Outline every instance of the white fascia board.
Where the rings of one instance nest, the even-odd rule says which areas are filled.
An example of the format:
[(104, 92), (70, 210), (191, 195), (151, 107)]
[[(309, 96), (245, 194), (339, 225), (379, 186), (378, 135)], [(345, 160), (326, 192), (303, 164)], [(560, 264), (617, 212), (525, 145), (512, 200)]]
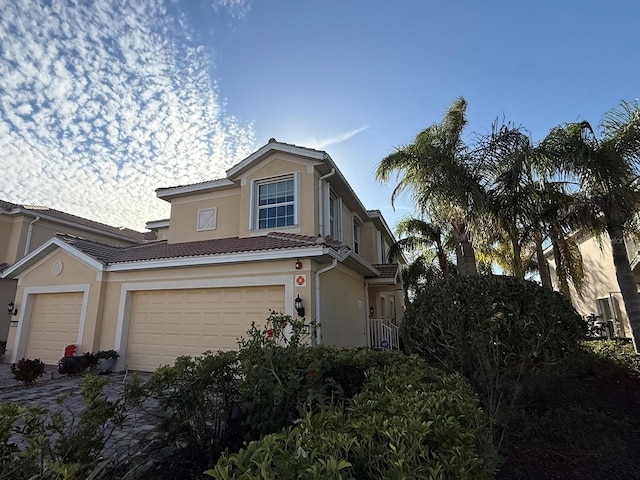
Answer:
[(4, 271), (0, 276), (0, 278), (12, 278), (12, 275), (21, 272), (40, 259), (57, 249), (58, 247), (73, 257), (99, 271), (104, 270), (104, 265), (100, 262), (77, 249), (56, 237), (54, 237), (9, 268)]
[(146, 228), (150, 230), (154, 229), (155, 228), (164, 228), (169, 226), (170, 219), (164, 219), (162, 220), (158, 220), (150, 221), (146, 222), (145, 227)]
[(174, 197), (189, 194), (196, 194), (216, 189), (222, 187), (230, 187), (236, 185), (231, 180), (225, 179), (218, 179), (212, 181), (200, 183), (192, 185), (180, 186), (176, 187), (160, 188), (156, 189), (156, 196), (159, 198), (167, 201)]
[(255, 161), (259, 159), (271, 151), (276, 151), (309, 158), (317, 160), (323, 160), (328, 156), (325, 152), (310, 150), (303, 147), (289, 145), (285, 145), (275, 142), (267, 144), (243, 160), (226, 171), (227, 178), (232, 178), (249, 166)]
[(355, 263), (363, 269), (363, 271), (369, 272), (372, 275), (378, 276), (380, 273), (377, 269), (367, 262), (362, 259), (358, 254), (354, 254), (352, 250), (348, 250), (344, 255), (342, 255), (331, 248), (324, 248), (324, 253), (329, 256), (338, 260), (339, 262), (344, 263), (348, 259)]
[(239, 253), (207, 255), (191, 257), (164, 259), (158, 260), (115, 263), (106, 267), (106, 272), (119, 271), (140, 270), (170, 268), (203, 266), (221, 264), (247, 262), (265, 261), (307, 257), (321, 256), (325, 254), (322, 247), (309, 247), (307, 248), (263, 251), (259, 252), (243, 252)]

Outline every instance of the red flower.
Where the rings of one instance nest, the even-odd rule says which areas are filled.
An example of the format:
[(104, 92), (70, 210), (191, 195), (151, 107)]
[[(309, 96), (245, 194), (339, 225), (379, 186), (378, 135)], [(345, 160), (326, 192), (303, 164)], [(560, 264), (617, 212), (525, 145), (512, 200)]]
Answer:
[(267, 329), (266, 332), (266, 336), (270, 338), (271, 337), (273, 337), (273, 330), (271, 329)]
[(317, 375), (317, 371), (314, 369), (310, 369), (309, 371), (309, 375), (313, 378), (315, 378)]

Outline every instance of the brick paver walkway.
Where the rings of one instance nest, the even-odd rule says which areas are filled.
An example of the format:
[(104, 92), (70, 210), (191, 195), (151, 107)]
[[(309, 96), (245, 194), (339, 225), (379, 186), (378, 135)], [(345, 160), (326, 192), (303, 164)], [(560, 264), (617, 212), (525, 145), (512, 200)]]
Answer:
[[(61, 394), (68, 393), (68, 397), (65, 402), (66, 408), (73, 412), (79, 413), (83, 407), (79, 386), (82, 376), (62, 376), (58, 374), (55, 366), (47, 365), (44, 374), (33, 386), (13, 389), (21, 384), (15, 381), (10, 369), (10, 364), (0, 363), (0, 404), (14, 402), (24, 406), (38, 406), (54, 411), (62, 409), (56, 402), (56, 398)], [(158, 422), (153, 413), (158, 413), (156, 401), (148, 400), (144, 406), (145, 411), (132, 411), (128, 413), (123, 429), (116, 429), (107, 446), (105, 457), (128, 450), (134, 444), (141, 441), (149, 442), (153, 436), (155, 428)], [(110, 400), (117, 398), (122, 391), (124, 384), (133, 378), (133, 374), (109, 374), (110, 383), (105, 387), (105, 392)], [(149, 373), (139, 373), (138, 376), (144, 380), (149, 377)]]

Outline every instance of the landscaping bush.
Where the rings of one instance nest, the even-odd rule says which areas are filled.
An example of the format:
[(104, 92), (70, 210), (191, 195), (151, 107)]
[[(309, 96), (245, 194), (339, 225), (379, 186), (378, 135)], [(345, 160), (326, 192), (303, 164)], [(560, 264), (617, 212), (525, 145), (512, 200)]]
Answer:
[(207, 474), (218, 479), (314, 479), (337, 478), (380, 479), (395, 478), (428, 479), (477, 479), (492, 478), (495, 455), (489, 440), (485, 417), (478, 405), (475, 395), (464, 380), (455, 375), (449, 375), (427, 367), (421, 360), (387, 354), (387, 358), (395, 358), (389, 366), (368, 368), (362, 391), (345, 403), (325, 408), (317, 413), (308, 413), (300, 424), (281, 433), (269, 435), (234, 454), (225, 454)]
[[(358, 393), (365, 378), (365, 371), (372, 365), (388, 365), (394, 358), (382, 352), (347, 350), (308, 346), (308, 337), (314, 332), (304, 333), (302, 321), (292, 319), (288, 316), (272, 312), (262, 330), (253, 325), (249, 331), (249, 338), (241, 340), (239, 355), (243, 378), (241, 392), (246, 413), (248, 430), (245, 438), (250, 441), (266, 434), (276, 432), (290, 425), (295, 420), (303, 417), (306, 411), (322, 406), (335, 404)], [(290, 334), (288, 338), (284, 335), (286, 325), (290, 325)]]
[(17, 364), (13, 364), (11, 368), (14, 377), (17, 381), (21, 381), (25, 385), (32, 385), (38, 377), (43, 375), (45, 368), (45, 364), (39, 359), (28, 359), (22, 358)]
[(85, 353), (81, 356), (73, 356), (61, 358), (58, 363), (58, 372), (61, 374), (67, 374), (72, 375), (84, 373), (90, 367), (97, 364), (98, 359), (93, 353)]
[[(246, 339), (241, 340), (240, 352), (208, 353), (195, 358), (180, 357), (173, 366), (163, 366), (156, 371), (145, 385), (135, 382), (126, 387), (128, 402), (139, 405), (148, 396), (156, 398), (162, 411), (160, 425), (166, 442), (179, 448), (178, 456), (188, 457), (188, 463), (202, 466), (199, 471), (213, 465), (222, 451), (226, 449), (237, 450), (243, 441), (255, 440), (264, 435), (282, 430), (305, 416), (306, 412), (339, 403), (359, 392), (366, 378), (366, 371), (371, 367), (389, 365), (403, 357), (379, 351), (361, 350), (339, 350), (323, 347), (315, 348), (307, 346), (306, 339), (313, 333), (304, 331), (302, 322), (273, 312), (263, 328), (252, 326)], [(284, 335), (287, 324), (289, 336)]]
[(24, 407), (14, 403), (0, 404), (0, 480), (28, 479), (39, 480), (59, 479), (76, 480), (107, 478), (122, 478), (108, 476), (105, 470), (106, 463), (101, 458), (106, 444), (114, 430), (122, 425), (125, 411), (124, 402), (120, 399), (110, 401), (103, 390), (108, 383), (107, 379), (89, 375), (80, 384), (84, 408), (79, 413), (66, 407), (67, 395), (61, 395), (56, 401), (60, 409), (49, 411), (39, 407)]
[(213, 464), (223, 449), (236, 446), (242, 441), (242, 420), (239, 413), (240, 395), (240, 367), (237, 352), (220, 352), (216, 354), (208, 352), (201, 356), (193, 358), (184, 356), (177, 359), (173, 366), (163, 366), (157, 369), (144, 386), (136, 382), (127, 387), (127, 400), (137, 404), (150, 395), (157, 399), (163, 412), (160, 418), (160, 429), (169, 443), (182, 446), (194, 462), (204, 465)]
[(444, 281), (427, 285), (406, 311), (401, 329), (401, 336), (407, 351), (419, 355), (432, 365), (460, 373), (468, 379), (476, 390), (493, 424), (498, 446), (520, 399), (523, 386), (531, 375), (547, 365), (554, 365), (577, 350), (586, 333), (586, 326), (569, 302), (560, 294), (543, 288), (532, 282), (520, 281), (512, 277), (492, 276), (454, 276)]

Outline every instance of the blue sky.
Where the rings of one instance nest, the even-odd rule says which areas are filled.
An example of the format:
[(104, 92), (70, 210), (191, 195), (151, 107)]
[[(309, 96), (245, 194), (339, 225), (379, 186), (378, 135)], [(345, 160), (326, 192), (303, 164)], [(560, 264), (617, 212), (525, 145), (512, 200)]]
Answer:
[(465, 139), (472, 142), (475, 132), (486, 133), (496, 116), (525, 126), (538, 141), (556, 124), (585, 119), (596, 125), (608, 109), (637, 97), (640, 80), (636, 26), (640, 8), (634, 2), (556, 1), (450, 1), (446, 2), (298, 0), (84, 1), (0, 0), (0, 166), (5, 176), (0, 185), (0, 198), (17, 203), (41, 204), (112, 224), (142, 229), (146, 221), (168, 217), (168, 204), (155, 198), (154, 188), (219, 178), (227, 168), (275, 136), (277, 140), (327, 150), (367, 207), (381, 209), (392, 227), (398, 217), (412, 211), (410, 199), (400, 199), (393, 212), (389, 202), (392, 186), (381, 186), (373, 179), (376, 164), (396, 147), (411, 141), (419, 130), (439, 120), (457, 95), (467, 98), (469, 124)]

